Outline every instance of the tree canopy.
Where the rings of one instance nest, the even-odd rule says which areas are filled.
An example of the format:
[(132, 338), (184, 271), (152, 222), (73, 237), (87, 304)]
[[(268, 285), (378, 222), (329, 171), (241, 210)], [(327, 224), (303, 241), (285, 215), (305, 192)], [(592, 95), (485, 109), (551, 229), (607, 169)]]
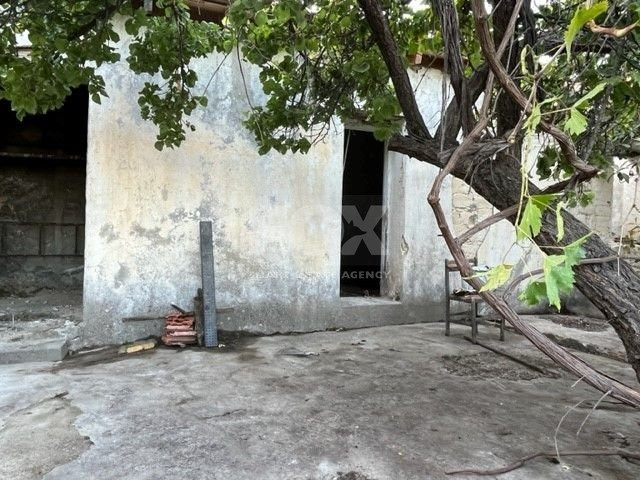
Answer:
[[(124, 0), (47, 2), (42, 0), (0, 2), (0, 98), (8, 99), (19, 116), (46, 111), (60, 106), (72, 87), (87, 83), (94, 102), (107, 93), (97, 67), (121, 59), (114, 46), (120, 38), (113, 25), (118, 15), (126, 16), (126, 32), (133, 37), (126, 60), (134, 73), (150, 75), (139, 96), (142, 115), (158, 125), (158, 148), (179, 146), (189, 128), (188, 115), (197, 107), (206, 105), (206, 98), (196, 88), (197, 74), (191, 61), (215, 51), (235, 55), (236, 46), (244, 59), (262, 68), (260, 77), (269, 99), (265, 105), (255, 106), (247, 119), (247, 127), (254, 132), (262, 150), (307, 150), (324, 132), (333, 115), (364, 120), (376, 127), (376, 136), (386, 139), (403, 129), (401, 110), (385, 64), (357, 1), (309, 0), (234, 0), (222, 24), (192, 20), (187, 2), (180, 0), (157, 0), (158, 15), (149, 15), (139, 3)], [(640, 29), (631, 29), (621, 37), (599, 32), (597, 22), (619, 29), (634, 25), (640, 15), (640, 2), (629, 0), (614, 2), (583, 3), (551, 0), (534, 9), (525, 1), (513, 41), (518, 42), (517, 77), (524, 94), (532, 98), (533, 119), (551, 119), (574, 137), (586, 160), (611, 172), (611, 156), (629, 156), (634, 139), (640, 136), (637, 114), (640, 101)], [(445, 47), (439, 18), (432, 2), (380, 1), (399, 55), (406, 62), (414, 54), (441, 54)], [(478, 42), (470, 0), (456, 1), (462, 67), (468, 78), (486, 65)], [(560, 177), (572, 169), (549, 146), (538, 160), (538, 173), (543, 177)], [(31, 54), (21, 54), (19, 47), (27, 37)]]

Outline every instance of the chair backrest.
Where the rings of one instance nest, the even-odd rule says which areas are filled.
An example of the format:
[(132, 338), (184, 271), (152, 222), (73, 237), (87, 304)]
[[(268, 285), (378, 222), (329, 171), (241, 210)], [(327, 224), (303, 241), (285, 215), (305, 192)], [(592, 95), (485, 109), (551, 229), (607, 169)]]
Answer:
[[(459, 270), (455, 261), (453, 260), (445, 260), (445, 271), (447, 274), (451, 272), (458, 272)], [(475, 258), (469, 260), (470, 265), (473, 267), (477, 266), (478, 262), (477, 257), (473, 257)]]
[[(459, 272), (457, 265), (454, 260), (445, 260), (445, 292), (447, 299), (450, 293), (450, 273), (455, 272)], [(472, 267), (474, 267), (478, 265), (477, 257), (473, 257), (475, 258), (468, 260)]]

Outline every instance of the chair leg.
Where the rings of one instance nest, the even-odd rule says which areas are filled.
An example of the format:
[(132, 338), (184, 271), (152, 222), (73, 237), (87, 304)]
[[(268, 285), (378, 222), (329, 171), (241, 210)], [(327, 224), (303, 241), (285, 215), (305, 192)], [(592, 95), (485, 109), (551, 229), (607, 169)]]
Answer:
[(444, 274), (445, 295), (445, 299), (446, 303), (445, 308), (445, 336), (450, 336), (450, 289), (449, 280), (450, 282), (448, 263), (445, 258), (444, 264), (445, 263), (444, 267), (445, 276)]
[(475, 300), (471, 300), (471, 312), (472, 334), (472, 339), (473, 343), (476, 343), (477, 335), (477, 305)]
[(449, 298), (446, 299), (445, 316), (445, 336), (449, 336), (450, 334), (450, 302)]

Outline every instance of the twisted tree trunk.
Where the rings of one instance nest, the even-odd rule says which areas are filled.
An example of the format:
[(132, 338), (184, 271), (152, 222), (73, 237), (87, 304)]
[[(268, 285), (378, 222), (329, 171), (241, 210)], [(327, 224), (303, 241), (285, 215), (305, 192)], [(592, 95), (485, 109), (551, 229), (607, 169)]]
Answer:
[[(640, 382), (640, 275), (624, 260), (602, 264), (582, 265), (575, 267), (576, 287), (603, 313), (622, 341), (626, 351), (628, 361), (635, 371)], [(470, 154), (452, 171), (453, 175), (464, 181), (497, 209), (504, 210), (520, 202), (521, 175), (519, 161), (503, 156), (499, 159), (477, 161), (477, 156)], [(441, 167), (446, 159), (439, 159), (437, 153), (438, 146), (435, 141), (421, 142), (407, 136), (395, 136), (389, 144), (389, 149), (402, 153), (435, 166)], [(586, 252), (586, 258), (601, 258), (617, 255), (598, 235), (591, 235), (583, 246)], [(556, 245), (556, 224), (554, 212), (547, 212), (543, 219), (542, 232), (534, 239), (538, 245)], [(567, 244), (584, 236), (591, 230), (568, 212), (564, 212), (565, 236)], [(504, 148), (497, 142), (487, 147), (488, 151)], [(541, 190), (530, 183), (529, 188), (532, 195)], [(508, 220), (515, 223), (515, 216), (509, 216)], [(548, 253), (554, 254), (558, 252), (548, 248)]]
[[(472, 277), (472, 271), (458, 241), (451, 230), (440, 204), (439, 191), (445, 176), (451, 174), (462, 179), (498, 209), (514, 212), (513, 206), (521, 201), (520, 143), (507, 130), (530, 106), (504, 67), (510, 63), (510, 54), (502, 59), (513, 36), (523, 0), (504, 0), (496, 13), (499, 24), (491, 40), (486, 21), (487, 17), (482, 0), (472, 0), (478, 34), (491, 74), (483, 71), (463, 82), (453, 81), (455, 96), (445, 115), (444, 130), (438, 129), (435, 140), (426, 129), (405, 69), (399, 60), (399, 53), (380, 4), (375, 0), (358, 0), (388, 70), (406, 122), (407, 135), (396, 135), (389, 141), (389, 149), (442, 168), (433, 184), (429, 200), (446, 243), (461, 272), (468, 277)], [(640, 320), (637, 308), (640, 278), (626, 262), (620, 262), (617, 270), (611, 265), (581, 266), (576, 269), (576, 284), (606, 315), (623, 341), (631, 364), (640, 380)], [(596, 370), (547, 338), (520, 318), (515, 311), (493, 292), (480, 292), (487, 303), (543, 352), (592, 386), (628, 404), (640, 407), (640, 393)], [(596, 171), (579, 158), (571, 139), (554, 125), (541, 122), (541, 128), (556, 139), (564, 156), (577, 171), (572, 180), (578, 182), (592, 177)], [(451, 30), (459, 28), (452, 0), (432, 0), (437, 4), (444, 30), (445, 46), (445, 68), (453, 56), (455, 66), (461, 54)], [(493, 114), (498, 117), (499, 138), (481, 140), (488, 124), (494, 78), (502, 86), (502, 96), (510, 96)], [(541, 246), (554, 246), (556, 237), (554, 213), (546, 213), (541, 233), (534, 239)], [(477, 124), (470, 133), (464, 119), (474, 118), (472, 113), (461, 111), (467, 98), (475, 100), (483, 90), (485, 95)], [(563, 213), (565, 221), (565, 238), (571, 242), (585, 235), (589, 230), (568, 213)], [(613, 253), (601, 239), (593, 234), (584, 245), (588, 257), (608, 257)], [(456, 145), (455, 136), (462, 124), (465, 135), (462, 145)], [(476, 278), (469, 278), (469, 282), (479, 291), (483, 284)], [(529, 184), (529, 194), (535, 194), (541, 190)], [(513, 222), (517, 219), (512, 214), (503, 216)], [(454, 67), (453, 76), (463, 74)], [(571, 183), (564, 182), (556, 192)]]

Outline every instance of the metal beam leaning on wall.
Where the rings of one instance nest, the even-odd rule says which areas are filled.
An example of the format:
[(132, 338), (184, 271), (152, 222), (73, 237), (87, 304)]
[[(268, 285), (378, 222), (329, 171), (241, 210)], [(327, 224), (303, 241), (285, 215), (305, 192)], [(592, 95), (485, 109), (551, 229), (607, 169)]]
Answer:
[(204, 334), (204, 343), (205, 347), (213, 347), (218, 345), (216, 316), (214, 266), (213, 252), (212, 221), (200, 221), (200, 245), (202, 286), (203, 298)]

